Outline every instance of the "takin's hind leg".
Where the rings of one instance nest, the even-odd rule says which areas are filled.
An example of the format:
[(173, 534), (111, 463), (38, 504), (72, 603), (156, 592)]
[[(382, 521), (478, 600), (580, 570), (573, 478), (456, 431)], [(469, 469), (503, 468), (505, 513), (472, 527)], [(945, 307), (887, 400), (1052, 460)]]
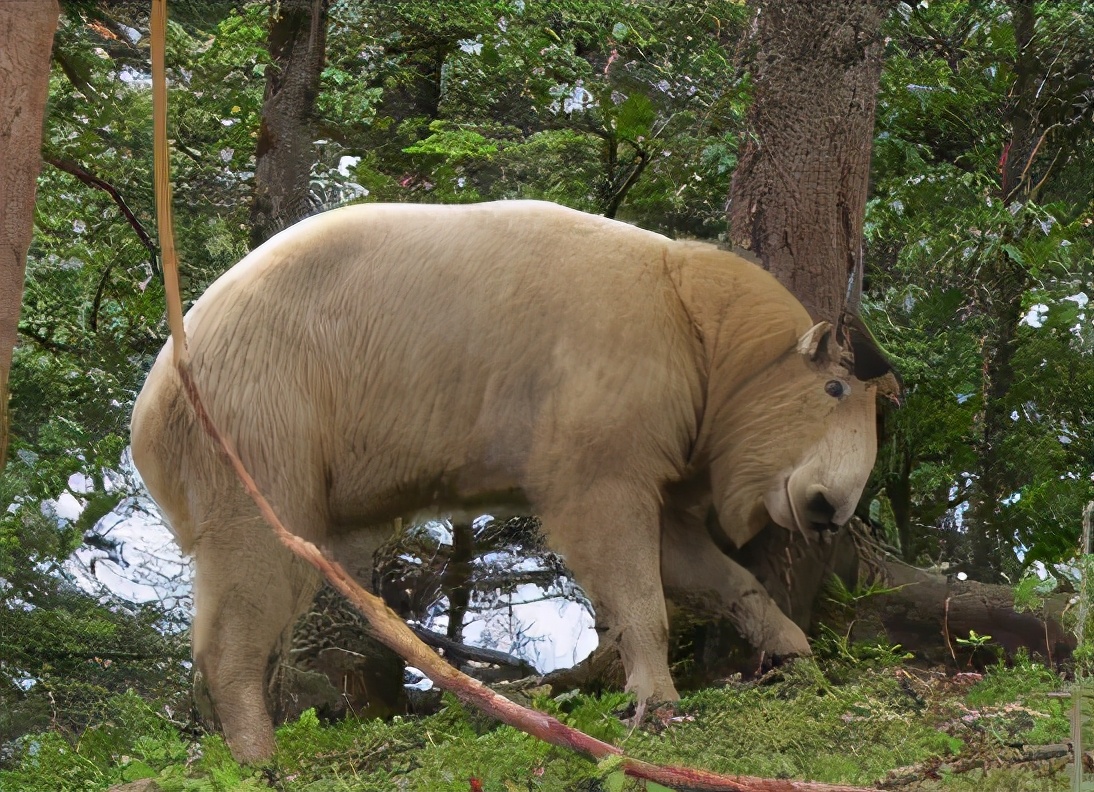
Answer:
[(313, 598), (319, 584), (318, 574), (283, 547), (270, 528), (257, 514), (249, 501), (227, 509), (219, 503), (215, 516), (203, 521), (204, 527), (193, 548), (195, 613), (192, 635), (195, 666), (202, 675), (223, 733), (236, 760), (250, 764), (268, 759), (274, 751), (273, 725), (266, 700), (272, 670), (280, 660), (296, 618)]

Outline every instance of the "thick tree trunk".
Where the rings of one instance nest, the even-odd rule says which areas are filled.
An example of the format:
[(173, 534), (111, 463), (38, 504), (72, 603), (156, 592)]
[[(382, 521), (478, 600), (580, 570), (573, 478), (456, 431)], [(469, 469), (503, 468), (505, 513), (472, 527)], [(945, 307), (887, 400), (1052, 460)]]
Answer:
[[(836, 322), (843, 310), (849, 276), (860, 269), (865, 206), (868, 189), (875, 106), (882, 59), (880, 28), (885, 11), (896, 4), (887, 0), (793, 0), (789, 2), (756, 0), (753, 67), (754, 96), (739, 165), (732, 180), (729, 211), (730, 239), (736, 247), (745, 248), (799, 298), (815, 319)], [(850, 562), (836, 553), (849, 545), (844, 537), (804, 537), (772, 525), (742, 550), (738, 557), (764, 584), (789, 617), (808, 630), (815, 600), (826, 578)]]
[(52, 43), (59, 16), (59, 6), (56, 0), (9, 0), (0, 4), (0, 164), (0, 244), (0, 471), (6, 462), (9, 434), (8, 385), (14, 348), (16, 344), (27, 253), (32, 239), (36, 182), (41, 160), (42, 127), (48, 92)]
[(256, 247), (283, 228), (306, 216), (310, 210), (308, 198), (311, 169), (315, 159), (312, 130), (315, 102), (319, 89), (319, 78), (324, 65), (328, 0), (281, 0), (272, 4), (269, 39), (269, 48), (272, 62), (267, 71), (266, 89), (256, 152), (255, 191), (251, 214), (251, 245)]
[(756, 14), (752, 71), (755, 89), (746, 136), (731, 187), (729, 215), (731, 244), (749, 251), (801, 300), (814, 318), (835, 322), (843, 308), (848, 277), (856, 269), (862, 254), (862, 235), (882, 50), (879, 30), (885, 12), (896, 3), (885, 0), (793, 0), (789, 1), (755, 0)]

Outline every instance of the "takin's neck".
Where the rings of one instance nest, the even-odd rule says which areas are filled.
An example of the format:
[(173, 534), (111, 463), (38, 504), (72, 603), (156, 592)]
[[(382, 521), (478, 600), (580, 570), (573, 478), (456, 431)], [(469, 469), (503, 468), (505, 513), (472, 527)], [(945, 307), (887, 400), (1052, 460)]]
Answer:
[(796, 346), (798, 340), (812, 324), (807, 312), (797, 299), (768, 272), (736, 255), (702, 243), (679, 243), (673, 247), (678, 266), (672, 268), (678, 293), (702, 347), (704, 404), (697, 449), (701, 455), (710, 448), (711, 434), (732, 417), (727, 415), (739, 390)]

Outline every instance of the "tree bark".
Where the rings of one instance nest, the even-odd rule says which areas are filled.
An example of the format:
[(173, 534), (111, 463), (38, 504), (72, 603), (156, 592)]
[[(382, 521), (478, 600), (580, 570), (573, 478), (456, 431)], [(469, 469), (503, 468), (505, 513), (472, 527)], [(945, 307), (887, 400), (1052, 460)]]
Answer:
[(446, 632), (447, 638), (456, 643), (461, 643), (463, 639), (463, 629), (467, 611), (470, 602), (472, 565), (475, 557), (475, 546), (474, 527), (469, 521), (452, 523), (453, 537), (452, 549), (442, 577), (442, 588), (449, 601), (449, 620)]
[[(729, 209), (730, 239), (735, 246), (747, 249), (803, 303), (814, 319), (836, 323), (843, 311), (849, 276), (860, 270), (865, 206), (868, 190), (876, 98), (882, 62), (881, 24), (887, 10), (896, 4), (890, 0), (793, 0), (789, 2), (754, 0), (753, 65), (754, 96), (738, 167), (732, 180)], [(738, 560), (757, 576), (790, 618), (808, 631), (818, 591), (829, 576), (854, 566), (846, 536), (808, 537), (771, 525), (737, 554)]]
[(9, 437), (8, 386), (14, 348), (16, 344), (27, 255), (33, 234), (34, 206), (36, 183), (41, 161), (42, 127), (48, 93), (51, 47), (59, 16), (59, 6), (56, 0), (13, 0), (0, 4), (0, 164), (0, 254), (0, 471), (6, 462)]
[(882, 61), (880, 26), (886, 11), (896, 3), (889, 0), (793, 0), (786, 2), (754, 0), (755, 13), (753, 71), (754, 95), (738, 166), (732, 181), (729, 210), (731, 244), (749, 251), (799, 298), (815, 319), (836, 322), (843, 307), (849, 274), (855, 271), (862, 255), (862, 239), (876, 101)]
[[(885, 561), (877, 582), (889, 588), (888, 592), (864, 599), (856, 609), (850, 635), (853, 640), (884, 640), (891, 644), (899, 644), (922, 659), (935, 663), (952, 663), (958, 667), (978, 665), (996, 660), (995, 650), (1000, 647), (1009, 659), (1020, 649), (1040, 655), (1051, 664), (1069, 658), (1076, 645), (1075, 636), (1062, 626), (1061, 618), (1070, 597), (1065, 594), (1055, 595), (1047, 600), (1041, 612), (1017, 612), (1014, 607), (1014, 590), (1008, 586), (964, 581), (928, 572), (890, 559)], [(972, 632), (990, 639), (982, 649), (964, 642)]]
[(252, 247), (256, 247), (279, 231), (307, 215), (311, 208), (308, 200), (311, 169), (315, 159), (312, 129), (320, 76), (325, 60), (328, 0), (281, 0), (272, 4), (269, 38), (269, 49), (272, 63), (267, 68), (267, 81), (256, 152), (255, 191), (252, 208), (250, 240)]

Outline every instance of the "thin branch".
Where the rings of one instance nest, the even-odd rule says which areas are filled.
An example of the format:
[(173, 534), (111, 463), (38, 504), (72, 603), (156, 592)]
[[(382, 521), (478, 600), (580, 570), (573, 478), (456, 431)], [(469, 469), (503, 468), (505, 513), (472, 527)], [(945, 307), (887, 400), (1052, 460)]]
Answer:
[(104, 268), (99, 280), (93, 300), (92, 308), (89, 323), (92, 332), (98, 333), (98, 315), (100, 308), (107, 281), (115, 260), (111, 259)]
[(59, 48), (54, 48), (53, 57), (71, 84), (82, 94), (88, 99), (101, 99), (101, 93), (86, 79), (80, 73), (76, 65), (72, 63), (66, 55), (61, 52)]
[(19, 334), (24, 337), (28, 338), (35, 342), (44, 348), (54, 352), (69, 354), (77, 354), (81, 351), (74, 346), (53, 340), (24, 325), (20, 327)]
[(468, 661), (481, 662), (515, 668), (528, 676), (536, 673), (535, 667), (526, 660), (504, 652), (478, 647), (472, 647), (441, 634), (416, 625), (411, 625), (411, 630), (425, 643), (435, 648), (444, 650), (447, 656)]
[(156, 246), (140, 221), (132, 211), (118, 190), (112, 185), (75, 162), (66, 158), (47, 156), (45, 161), (57, 168), (74, 176), (82, 182), (94, 188), (102, 190), (107, 193), (118, 206), (139, 238), (150, 254), (150, 264), (153, 274), (159, 274), (157, 262), (157, 250)]
[[(1031, 187), (1029, 193), (1029, 200), (1036, 201), (1038, 194), (1052, 173), (1061, 155), (1062, 151), (1058, 149), (1053, 159), (1050, 163), (1044, 174), (1038, 183)], [(1066, 165), (1067, 160), (1064, 161)]]
[(947, 647), (956, 665), (957, 661), (956, 655), (952, 644), (950, 638), (949, 624), (948, 621), (951, 597), (947, 596), (944, 603), (944, 610), (943, 633)]
[(617, 189), (611, 197), (605, 212), (605, 217), (614, 218), (621, 204), (629, 191), (634, 185), (649, 163), (648, 151), (627, 140), (636, 150), (636, 155), (631, 164), (631, 170), (623, 184)]
[[(1048, 135), (1055, 129), (1063, 125), (1058, 122), (1053, 124), (1044, 130), (1031, 152), (1016, 183), (1007, 196), (1006, 201), (1008, 203), (1021, 186), (1023, 184), (1027, 182), (1029, 171), (1041, 147), (1044, 143)], [(1056, 157), (1054, 157), (1053, 164), (1059, 155), (1058, 151)]]
[(69, 651), (62, 649), (47, 649), (37, 648), (33, 657), (36, 661), (43, 660), (55, 661), (60, 660), (81, 660), (86, 661), (95, 660), (124, 661), (163, 660), (163, 651), (148, 652), (102, 651), (85, 650), (75, 651)]

